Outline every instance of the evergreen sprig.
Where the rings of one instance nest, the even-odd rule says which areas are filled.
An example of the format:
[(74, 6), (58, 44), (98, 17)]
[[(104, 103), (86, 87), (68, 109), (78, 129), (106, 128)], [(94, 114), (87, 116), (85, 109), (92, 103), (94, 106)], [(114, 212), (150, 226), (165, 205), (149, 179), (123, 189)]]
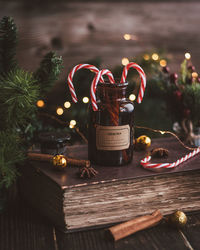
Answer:
[(4, 17), (3, 17), (0, 23), (0, 75), (4, 75), (13, 70), (17, 67), (16, 55), (17, 37), (17, 30), (16, 26), (12, 17), (8, 17), (6, 16)]
[(35, 80), (32, 74), (24, 71), (20, 69), (16, 69), (18, 70), (12, 71), (5, 76), (0, 78), (0, 103), (2, 104), (1, 109), (1, 116), (2, 118), (0, 122), (0, 128), (5, 129), (6, 127), (13, 128), (23, 128), (30, 119), (31, 115), (36, 111), (36, 105), (35, 105), (39, 95), (39, 86), (35, 85)]
[(18, 172), (15, 166), (16, 163), (22, 161), (24, 158), (23, 150), (22, 149), (18, 135), (14, 132), (12, 131), (6, 130), (4, 131), (0, 131), (0, 187), (4, 186), (7, 188), (13, 183), (18, 175)]
[(34, 73), (34, 76), (37, 82), (40, 86), (40, 90), (41, 96), (44, 96), (50, 89), (58, 78), (62, 68), (62, 58), (61, 56), (57, 56), (55, 52), (50, 52), (48, 53), (47, 53), (41, 62), (40, 65), (39, 69)]

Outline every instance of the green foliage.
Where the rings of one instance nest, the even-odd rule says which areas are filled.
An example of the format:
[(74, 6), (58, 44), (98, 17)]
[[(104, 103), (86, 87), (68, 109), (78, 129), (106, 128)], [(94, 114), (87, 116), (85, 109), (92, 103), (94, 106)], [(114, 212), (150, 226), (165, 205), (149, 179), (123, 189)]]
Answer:
[(200, 111), (199, 113), (200, 107), (200, 84), (196, 83), (197, 84), (187, 85), (185, 87), (183, 93), (183, 105), (188, 108), (191, 112), (190, 116), (195, 125), (196, 124), (200, 121)]
[(3, 119), (1, 119), (0, 127), (4, 129), (7, 127), (12, 128), (16, 127), (17, 128), (21, 127), (22, 129), (30, 119), (31, 115), (37, 110), (35, 105), (39, 95), (39, 86), (35, 85), (35, 80), (32, 74), (19, 69), (9, 72), (5, 77), (0, 78), (0, 103), (2, 104), (1, 109), (1, 116), (3, 116)]
[(18, 162), (22, 161), (24, 159), (24, 155), (20, 143), (20, 139), (18, 135), (14, 132), (7, 130), (3, 131), (0, 131), (0, 187), (4, 186), (7, 188), (14, 182), (18, 174), (17, 170), (14, 165)]
[(171, 74), (168, 72), (159, 71), (155, 73), (154, 82), (151, 86), (151, 90), (155, 95), (157, 92), (157, 98), (161, 98), (165, 100), (168, 115), (171, 117), (173, 122), (179, 122), (179, 124), (186, 119), (191, 120), (194, 126), (199, 126), (200, 122), (200, 115), (199, 111), (200, 107), (200, 83), (198, 77), (193, 77), (194, 67), (191, 62), (185, 59), (181, 65), (179, 77), (176, 73)]
[(8, 73), (9, 71), (14, 70), (17, 66), (16, 58), (15, 57), (16, 53), (17, 37), (17, 29), (15, 24), (13, 18), (9, 17), (5, 17), (1, 20), (0, 25), (0, 75), (4, 75)]
[(186, 82), (188, 72), (187, 67), (187, 60), (186, 59), (182, 62), (181, 67), (181, 81), (184, 85)]
[(40, 86), (40, 94), (43, 96), (49, 91), (55, 82), (58, 78), (62, 68), (62, 57), (57, 56), (55, 52), (50, 52), (48, 53), (47, 53), (41, 62), (40, 65), (39, 69), (34, 73), (34, 77), (37, 81), (37, 82)]
[(41, 62), (40, 67), (34, 74), (25, 71), (19, 68), (15, 57), (17, 41), (17, 30), (14, 21), (11, 17), (4, 17), (0, 22), (0, 116), (1, 114), (0, 124), (0, 187), (4, 186), (9, 187), (16, 178), (18, 174), (16, 169), (15, 164), (24, 159), (24, 153), (30, 145), (36, 132), (40, 130), (42, 125), (38, 120), (37, 113), (36, 103), (39, 97), (44, 96), (45, 94), (57, 79), (60, 73), (62, 66), (62, 59), (53, 52), (48, 53)]

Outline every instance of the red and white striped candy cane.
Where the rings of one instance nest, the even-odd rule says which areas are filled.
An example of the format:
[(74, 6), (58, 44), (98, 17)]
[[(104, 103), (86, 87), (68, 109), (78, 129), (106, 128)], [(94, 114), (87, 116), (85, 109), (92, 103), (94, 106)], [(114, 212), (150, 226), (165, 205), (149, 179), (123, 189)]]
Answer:
[[(69, 88), (70, 90), (71, 96), (74, 103), (76, 103), (78, 100), (76, 95), (74, 86), (72, 82), (72, 79), (75, 73), (76, 72), (80, 69), (84, 68), (87, 69), (91, 70), (92, 72), (97, 73), (99, 72), (99, 69), (93, 65), (87, 64), (79, 64), (75, 66), (70, 72), (67, 79)], [(103, 81), (102, 77), (100, 80), (103, 82)]]
[(179, 159), (175, 162), (171, 163), (150, 163), (151, 157), (152, 156), (148, 156), (141, 160), (140, 164), (145, 168), (148, 169), (168, 169), (177, 167), (179, 165), (184, 162), (200, 153), (200, 147), (197, 148), (188, 154), (183, 157)]
[(92, 106), (94, 111), (97, 111), (98, 109), (96, 101), (96, 91), (97, 85), (99, 81), (103, 75), (107, 75), (111, 83), (115, 83), (114, 77), (113, 76), (111, 72), (107, 69), (102, 69), (104, 70), (99, 71), (94, 78), (91, 86), (91, 98)]
[(137, 100), (138, 103), (141, 103), (143, 98), (146, 86), (146, 77), (145, 73), (141, 67), (137, 64), (133, 62), (131, 62), (124, 67), (121, 79), (121, 83), (123, 83), (127, 80), (126, 79), (128, 72), (129, 69), (132, 68), (136, 69), (140, 76), (141, 82), (140, 88)]

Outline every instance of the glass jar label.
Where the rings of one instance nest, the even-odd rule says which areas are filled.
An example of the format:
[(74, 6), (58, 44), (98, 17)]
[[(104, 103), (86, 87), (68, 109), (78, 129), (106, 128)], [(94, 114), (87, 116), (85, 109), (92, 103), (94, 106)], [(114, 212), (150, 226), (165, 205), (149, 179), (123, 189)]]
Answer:
[(130, 144), (130, 127), (129, 125), (117, 126), (103, 126), (97, 125), (96, 130), (96, 146), (98, 150), (108, 150), (112, 151), (117, 150), (121, 150), (129, 148)]

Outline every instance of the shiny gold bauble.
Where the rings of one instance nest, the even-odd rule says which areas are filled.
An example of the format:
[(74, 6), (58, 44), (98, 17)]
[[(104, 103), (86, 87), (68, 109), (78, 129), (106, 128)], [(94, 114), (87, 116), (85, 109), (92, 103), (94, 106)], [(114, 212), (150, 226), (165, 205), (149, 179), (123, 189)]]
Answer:
[(178, 227), (183, 227), (187, 222), (187, 217), (184, 212), (180, 211), (176, 211), (176, 212), (171, 215), (170, 215), (168, 220), (171, 225)]
[(52, 160), (53, 164), (53, 166), (57, 169), (61, 169), (66, 167), (67, 166), (67, 162), (64, 156), (62, 155), (55, 155)]
[(135, 140), (135, 143), (136, 149), (141, 150), (146, 150), (149, 146), (150, 148), (151, 143), (151, 139), (147, 136), (145, 135), (143, 135), (139, 137)]

